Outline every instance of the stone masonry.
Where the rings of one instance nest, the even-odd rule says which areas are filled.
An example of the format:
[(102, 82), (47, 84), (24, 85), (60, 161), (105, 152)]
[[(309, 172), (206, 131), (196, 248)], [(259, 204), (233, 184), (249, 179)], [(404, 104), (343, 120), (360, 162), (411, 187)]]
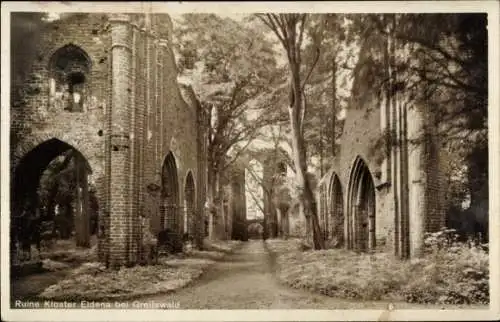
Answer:
[[(386, 92), (377, 92), (367, 82), (367, 71), (363, 71), (364, 66), (357, 66), (353, 88), (353, 97), (363, 96), (361, 100), (352, 100), (347, 113), (339, 150), (329, 171), (320, 182), (317, 193), (320, 220), (326, 239), (333, 240), (334, 244), (358, 251), (368, 251), (376, 249), (384, 249), (392, 251), (400, 258), (419, 256), (422, 250), (424, 233), (441, 229), (445, 223), (445, 214), (443, 210), (444, 190), (438, 146), (438, 139), (434, 132), (433, 113), (427, 109), (425, 102), (410, 101), (402, 92), (390, 97)], [(363, 48), (364, 55), (371, 55), (369, 48)]]
[[(18, 133), (19, 140), (11, 145), (12, 193), (12, 211), (22, 203), (26, 195), (35, 191), (41, 174), (51, 160), (68, 148), (74, 148), (86, 159), (92, 172), (89, 181), (96, 187), (99, 203), (99, 258), (110, 266), (132, 265), (137, 262), (140, 254), (140, 216), (153, 213), (165, 220), (152, 219), (152, 230), (161, 230), (173, 222), (181, 234), (186, 228), (183, 222), (197, 223), (193, 218), (182, 220), (186, 216), (195, 217), (201, 215), (204, 195), (199, 188), (204, 186), (200, 160), (199, 107), (185, 102), (177, 81), (177, 73), (172, 48), (172, 24), (167, 14), (76, 14), (46, 24), (36, 42), (36, 57), (26, 69), (27, 78), (12, 80), (12, 91), (18, 96), (11, 108), (11, 133)], [(146, 212), (147, 186), (158, 186), (161, 191), (158, 212)], [(64, 85), (73, 96), (69, 108)]]

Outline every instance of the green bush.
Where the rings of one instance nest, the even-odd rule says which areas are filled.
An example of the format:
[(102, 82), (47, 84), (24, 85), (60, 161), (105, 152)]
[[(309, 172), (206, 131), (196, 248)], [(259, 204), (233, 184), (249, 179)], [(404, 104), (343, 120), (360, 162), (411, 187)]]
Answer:
[(425, 241), (425, 251), (424, 260), (427, 264), (422, 272), (417, 270), (411, 281), (402, 287), (401, 294), (406, 301), (422, 303), (457, 304), (489, 304), (489, 265), (488, 252), (483, 245), (471, 240), (464, 242), (460, 242), (454, 229), (444, 229), (434, 233), (427, 234)]

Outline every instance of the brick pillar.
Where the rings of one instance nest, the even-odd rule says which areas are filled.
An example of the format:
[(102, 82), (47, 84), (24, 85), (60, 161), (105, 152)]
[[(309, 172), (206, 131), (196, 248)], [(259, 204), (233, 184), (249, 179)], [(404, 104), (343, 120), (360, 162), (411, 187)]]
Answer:
[(396, 225), (399, 237), (397, 241), (398, 243), (398, 254), (400, 258), (409, 258), (409, 247), (408, 206), (408, 178), (407, 173), (408, 171), (406, 141), (406, 110), (405, 105), (399, 100), (403, 99), (400, 95), (394, 94), (395, 123), (395, 143), (397, 170), (395, 179), (395, 193), (397, 201), (397, 220)]
[[(159, 117), (161, 133), (160, 138), (160, 151), (166, 151), (167, 145), (166, 139), (167, 135), (167, 128), (166, 126), (168, 117), (167, 112), (167, 92), (163, 84), (165, 84), (167, 80), (167, 76), (170, 71), (168, 70), (167, 57), (167, 44), (166, 40), (160, 39), (159, 42), (159, 66), (158, 68), (160, 72), (159, 77), (159, 81), (160, 113)], [(162, 158), (166, 156), (163, 154)]]
[(185, 215), (186, 217), (185, 222), (186, 226), (185, 228), (187, 232), (192, 236), (194, 229), (193, 225), (194, 227), (195, 199), (195, 193), (194, 188), (195, 187), (191, 186), (192, 181), (190, 181), (190, 186), (187, 187), (185, 191)]
[(152, 61), (153, 73), (152, 78), (153, 76), (153, 108), (155, 117), (154, 120), (155, 124), (154, 128), (155, 144), (155, 157), (156, 155), (155, 163), (156, 165), (160, 164), (165, 157), (161, 148), (162, 135), (161, 126), (161, 106), (160, 93), (161, 85), (160, 87), (161, 65), (161, 53), (159, 49), (159, 42), (156, 36), (153, 41), (153, 54), (154, 60)]
[(131, 37), (128, 15), (113, 15), (110, 19), (112, 43), (112, 96), (110, 141), (111, 145), (110, 194), (110, 246), (109, 263), (111, 267), (123, 266), (127, 263), (128, 251), (127, 247), (129, 235), (128, 228), (131, 216), (130, 209), (131, 196), (129, 187), (130, 165), (130, 118), (129, 114), (130, 108), (130, 99)]
[(403, 258), (410, 258), (410, 249), (409, 208), (409, 174), (407, 136), (407, 105), (403, 103), (399, 104), (400, 114), (400, 149), (401, 169), (400, 173), (401, 179), (400, 178), (401, 186), (401, 225)]
[(421, 255), (425, 230), (425, 224), (427, 215), (425, 185), (426, 187), (425, 166), (424, 158), (425, 156), (425, 143), (424, 120), (422, 112), (415, 108), (408, 111), (408, 117), (411, 122), (408, 122), (409, 158), (408, 168), (409, 174), (409, 206), (410, 228), (410, 257), (417, 257)]
[(375, 188), (372, 180), (369, 173), (367, 173), (367, 178), (368, 178), (366, 183), (367, 187), (366, 196), (367, 221), (368, 227), (368, 240), (367, 245), (369, 250), (374, 250), (376, 247), (376, 207), (375, 203), (376, 201)]
[(131, 33), (131, 50), (130, 83), (129, 87), (130, 91), (130, 136), (131, 140), (130, 149), (130, 172), (129, 176), (130, 200), (130, 217), (128, 231), (129, 236), (128, 247), (128, 262), (132, 265), (138, 262), (138, 249), (140, 244), (139, 237), (139, 227), (140, 225), (138, 209), (139, 201), (138, 189), (140, 185), (139, 164), (139, 159), (140, 151), (138, 129), (137, 125), (140, 118), (139, 112), (136, 107), (136, 97), (140, 94), (138, 90), (137, 73), (138, 67), (137, 62), (139, 35), (138, 26), (133, 23)]
[(439, 166), (440, 162), (439, 148), (440, 144), (439, 138), (437, 134), (437, 126), (435, 122), (435, 113), (429, 106), (425, 106), (423, 113), (425, 127), (424, 132), (425, 156), (424, 156), (426, 184), (426, 204), (427, 214), (425, 226), (426, 232), (434, 232), (439, 230), (446, 225), (444, 206), (444, 198), (445, 188)]
[[(154, 41), (155, 37), (151, 29), (150, 14), (145, 14), (145, 27), (142, 31), (144, 36), (143, 43), (143, 68), (140, 69), (143, 70), (144, 108), (143, 160), (142, 169), (142, 175), (144, 179), (143, 186), (143, 194), (145, 198), (149, 198), (145, 187), (152, 183), (161, 186), (161, 169), (157, 160), (156, 154), (157, 149), (156, 114), (156, 107), (154, 103), (155, 87), (154, 80), (155, 62)], [(150, 210), (154, 217), (150, 219), (151, 227), (154, 232), (159, 232), (162, 228), (161, 224), (162, 222), (161, 216), (163, 209), (158, 199), (158, 203), (153, 203), (157, 206), (161, 209), (144, 209), (146, 213)], [(154, 206), (150, 202), (149, 207)]]
[[(136, 77), (135, 82), (136, 90), (135, 101), (136, 119), (137, 161), (136, 165), (137, 181), (137, 203), (138, 220), (146, 214), (145, 202), (146, 184), (144, 174), (144, 158), (146, 143), (145, 125), (146, 121), (145, 90), (146, 69), (144, 68), (146, 59), (145, 42), (145, 29), (136, 29), (136, 46), (137, 53), (135, 59), (136, 69), (135, 73)], [(142, 255), (142, 242), (143, 238), (142, 223), (138, 225), (136, 238), (137, 242), (137, 255), (140, 259)], [(149, 227), (151, 220), (148, 220), (148, 225), (144, 227)]]
[(195, 224), (196, 234), (196, 244), (197, 248), (202, 248), (205, 235), (205, 222), (206, 214), (205, 210), (207, 175), (207, 163), (206, 158), (207, 154), (206, 147), (207, 149), (206, 122), (206, 115), (200, 103), (195, 96), (195, 95), (191, 87), (189, 90), (196, 108), (197, 126), (197, 140), (196, 144), (197, 158), (197, 170), (196, 174), (197, 188), (196, 190), (197, 194), (197, 204)]

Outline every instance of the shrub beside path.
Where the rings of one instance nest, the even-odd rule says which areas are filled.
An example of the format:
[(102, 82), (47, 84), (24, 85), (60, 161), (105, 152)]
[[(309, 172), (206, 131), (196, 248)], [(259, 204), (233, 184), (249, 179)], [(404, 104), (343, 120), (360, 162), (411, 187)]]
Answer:
[[(20, 282), (22, 286), (17, 286), (18, 290), (25, 291), (30, 298), (45, 300), (62, 301), (93, 301), (128, 300), (147, 295), (168, 293), (188, 285), (201, 276), (209, 267), (241, 245), (240, 241), (215, 241), (206, 243), (204, 251), (191, 250), (186, 253), (160, 258), (158, 265), (144, 266), (137, 266), (115, 270), (106, 270), (103, 264), (96, 262), (85, 262), (76, 267), (70, 267), (66, 264), (48, 259), (44, 261), (44, 268), (52, 272), (40, 275), (29, 276)], [(42, 284), (48, 281), (52, 281), (51, 285), (34, 294), (30, 289), (36, 290), (37, 281)]]
[[(220, 250), (195, 253), (185, 257), (167, 258), (163, 264), (156, 267), (137, 267), (126, 269), (122, 272), (99, 272), (100, 268), (90, 265), (82, 269), (83, 277), (63, 281), (45, 290), (45, 297), (53, 299), (74, 300), (81, 298), (88, 300), (100, 300), (94, 295), (115, 294), (115, 299), (128, 299), (146, 303), (177, 303), (177, 309), (379, 309), (384, 310), (391, 306), (397, 309), (452, 309), (456, 308), (477, 309), (488, 309), (483, 305), (422, 304), (410, 303), (396, 299), (375, 300), (363, 298), (350, 298), (323, 294), (309, 287), (297, 288), (297, 284), (292, 287), (283, 280), (284, 267), (289, 270), (284, 273), (295, 272), (297, 279), (316, 285), (325, 278), (324, 272), (337, 265), (338, 270), (343, 270), (341, 261), (337, 256), (334, 263), (329, 262), (328, 251), (314, 252), (301, 252), (298, 248), (298, 241), (272, 241), (252, 240), (239, 244), (213, 246)], [(321, 267), (315, 264), (312, 272), (306, 261), (311, 259), (303, 255), (317, 256), (330, 267)], [(83, 286), (82, 282), (88, 283), (92, 282), (91, 286)], [(200, 276), (200, 266), (206, 271)], [(79, 291), (75, 291), (73, 285), (79, 285)], [(350, 274), (346, 269), (341, 275)], [(373, 282), (368, 279), (367, 283)]]
[(445, 308), (460, 308), (464, 306), (419, 304), (390, 301), (364, 301), (332, 297), (300, 289), (295, 289), (282, 284), (275, 276), (273, 261), (274, 254), (268, 251), (265, 243), (260, 240), (251, 240), (212, 266), (201, 278), (191, 285), (168, 295), (161, 295), (141, 297), (139, 301), (148, 301), (161, 302), (174, 301), (180, 304), (180, 309), (361, 309), (365, 308), (372, 309), (387, 309), (391, 303), (396, 309), (413, 308), (438, 309)]
[[(489, 300), (488, 267), (488, 254), (479, 248), (463, 243), (444, 243), (446, 237), (439, 235), (435, 242), (430, 244), (424, 257), (407, 261), (397, 260), (389, 253), (357, 253), (343, 249), (331, 249), (314, 251), (305, 250), (299, 239), (283, 240), (268, 240), (265, 245), (274, 254), (277, 279), (283, 284), (298, 289), (303, 289), (333, 297), (366, 301), (388, 300), (388, 301), (443, 305), (463, 304), (467, 308), (479, 307), (486, 308)], [(441, 243), (439, 247), (432, 247), (437, 242)]]

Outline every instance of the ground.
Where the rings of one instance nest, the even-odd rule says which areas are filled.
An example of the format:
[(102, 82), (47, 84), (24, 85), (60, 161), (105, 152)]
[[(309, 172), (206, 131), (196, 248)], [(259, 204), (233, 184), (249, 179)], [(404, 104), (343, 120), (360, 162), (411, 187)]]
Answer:
[[(252, 240), (239, 244), (215, 243), (216, 249), (223, 250), (227, 255), (213, 257), (213, 253), (207, 252), (195, 253), (182, 258), (167, 258), (164, 266), (155, 266), (150, 269), (144, 268), (132, 268), (131, 270), (143, 270), (141, 274), (130, 272), (120, 278), (123, 292), (140, 279), (143, 283), (136, 290), (147, 288), (145, 284), (155, 284), (159, 274), (171, 276), (160, 283), (178, 280), (174, 275), (168, 275), (168, 270), (185, 267), (191, 269), (198, 268), (200, 257), (211, 258), (212, 265), (206, 266), (202, 275), (195, 274), (193, 281), (182, 285), (174, 291), (152, 294), (155, 290), (147, 289), (151, 295), (134, 294), (135, 296), (126, 300), (144, 303), (152, 303), (175, 305), (179, 309), (363, 309), (387, 309), (391, 305), (397, 309), (413, 308), (440, 309), (464, 308), (471, 309), (487, 309), (485, 305), (451, 305), (419, 304), (385, 300), (377, 301), (346, 299), (315, 293), (305, 289), (295, 289), (281, 283), (277, 270), (278, 266), (275, 253), (270, 251), (277, 242), (270, 241), (265, 243), (261, 240)], [(49, 285), (56, 283), (63, 286), (68, 279), (67, 275), (62, 277), (57, 271), (24, 278), (22, 285), (17, 282), (17, 288), (29, 296), (44, 290), (54, 295), (53, 299), (61, 301), (65, 299), (71, 300), (70, 293), (84, 295), (86, 300), (93, 300), (85, 296), (113, 292), (109, 287), (96, 292), (92, 286), (89, 293), (76, 284), (70, 288), (64, 287), (60, 290), (47, 291)], [(285, 240), (278, 244), (286, 244)], [(109, 282), (117, 279), (111, 278)]]
[[(279, 283), (274, 274), (274, 262), (273, 257), (266, 249), (264, 243), (260, 240), (251, 240), (235, 251), (218, 262), (192, 286), (179, 290), (174, 294), (143, 297), (139, 301), (170, 302), (178, 302), (181, 309), (358, 309), (362, 308), (385, 309), (389, 306), (390, 301), (351, 301), (312, 293), (308, 291), (293, 289)], [(412, 304), (403, 302), (394, 304), (395, 308), (416, 308), (439, 309), (446, 306)], [(445, 308), (452, 308), (448, 304)]]
[(210, 241), (206, 240), (203, 251), (186, 248), (184, 253), (166, 256), (162, 255), (156, 265), (146, 266), (123, 267), (119, 270), (106, 269), (104, 265), (96, 261), (96, 248), (78, 248), (70, 241), (60, 241), (49, 251), (42, 254), (43, 266), (37, 274), (20, 277), (14, 277), (11, 286), (11, 297), (12, 301), (24, 299), (37, 300), (72, 301), (89, 300), (87, 301), (128, 300), (149, 294), (156, 294), (168, 292), (184, 287), (194, 281), (212, 265), (242, 243), (238, 241)]

